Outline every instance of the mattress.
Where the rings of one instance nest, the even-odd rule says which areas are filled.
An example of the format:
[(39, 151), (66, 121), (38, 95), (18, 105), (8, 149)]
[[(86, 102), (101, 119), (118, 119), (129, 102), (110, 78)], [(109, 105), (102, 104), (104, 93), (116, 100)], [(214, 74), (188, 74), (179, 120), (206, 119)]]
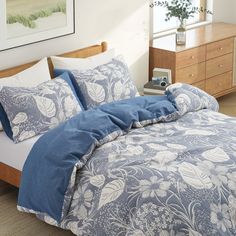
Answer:
[(0, 132), (0, 162), (1, 162), (18, 170), (22, 171), (25, 162), (30, 151), (34, 144), (39, 138), (41, 136), (37, 136), (33, 138), (24, 141), (17, 144), (13, 143), (13, 141), (8, 138), (4, 132)]

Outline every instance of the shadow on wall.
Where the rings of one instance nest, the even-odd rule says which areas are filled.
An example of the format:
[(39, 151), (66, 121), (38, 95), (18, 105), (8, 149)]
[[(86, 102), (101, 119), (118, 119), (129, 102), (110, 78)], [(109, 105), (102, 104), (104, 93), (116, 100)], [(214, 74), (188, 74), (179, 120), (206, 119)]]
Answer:
[[(143, 88), (144, 84), (148, 82), (148, 67), (143, 65), (146, 65), (149, 59), (149, 55), (148, 51), (142, 55), (131, 65), (129, 67), (132, 74), (132, 79), (134, 80), (139, 92), (143, 93)], [(140, 78), (140, 74), (145, 76)], [(138, 80), (136, 79), (139, 78)]]

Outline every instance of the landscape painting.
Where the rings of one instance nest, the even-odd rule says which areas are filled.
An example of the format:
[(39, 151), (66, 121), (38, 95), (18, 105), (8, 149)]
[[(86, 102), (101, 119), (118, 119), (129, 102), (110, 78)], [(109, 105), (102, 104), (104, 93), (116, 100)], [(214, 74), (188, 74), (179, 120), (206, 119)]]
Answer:
[(42, 0), (38, 1), (34, 0), (0, 0), (0, 33), (0, 50), (3, 50), (28, 44), (73, 33), (74, 33), (74, 0)]

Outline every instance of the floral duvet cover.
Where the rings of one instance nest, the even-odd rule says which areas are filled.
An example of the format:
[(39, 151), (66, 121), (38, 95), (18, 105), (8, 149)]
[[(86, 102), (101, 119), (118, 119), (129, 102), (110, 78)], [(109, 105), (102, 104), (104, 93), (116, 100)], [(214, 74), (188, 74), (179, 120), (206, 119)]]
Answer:
[(165, 122), (160, 122), (130, 130), (125, 135), (121, 135), (111, 141), (98, 146), (91, 154), (84, 164), (74, 172), (74, 182), (70, 182), (65, 195), (61, 221), (56, 220), (47, 212), (40, 212), (34, 209), (25, 207), (18, 203), (18, 210), (35, 213), (41, 219), (51, 224), (70, 230), (77, 235), (131, 235), (146, 236), (159, 235), (163, 236), (174, 235), (180, 236), (185, 235), (195, 236), (206, 235), (236, 235), (236, 119), (224, 115), (217, 112), (217, 103), (213, 98), (208, 96), (203, 92), (190, 86), (180, 85), (174, 85), (169, 88), (167, 95), (168, 99), (175, 104), (177, 111)]

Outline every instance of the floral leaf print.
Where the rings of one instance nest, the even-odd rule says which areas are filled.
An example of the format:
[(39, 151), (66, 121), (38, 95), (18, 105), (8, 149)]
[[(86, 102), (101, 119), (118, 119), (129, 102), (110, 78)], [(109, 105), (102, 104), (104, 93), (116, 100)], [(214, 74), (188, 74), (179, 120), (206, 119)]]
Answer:
[(229, 157), (221, 148), (217, 147), (216, 148), (208, 150), (208, 151), (203, 152), (202, 156), (206, 159), (213, 162), (224, 162), (229, 160), (230, 159)]
[(75, 105), (73, 98), (71, 96), (67, 96), (64, 100), (64, 108), (66, 116), (67, 117), (72, 117), (73, 115), (74, 113), (75, 115), (75, 111), (77, 108), (78, 110), (80, 109), (76, 107), (76, 109), (75, 108), (74, 103)]
[(169, 151), (164, 151), (157, 153), (155, 157), (153, 159), (159, 163), (161, 165), (165, 165), (165, 164), (173, 161), (177, 158), (177, 154), (175, 153), (173, 153)]
[(168, 148), (164, 146), (154, 143), (148, 143), (147, 146), (155, 150), (160, 151), (167, 150)]
[(14, 126), (12, 129), (13, 135), (13, 137), (15, 137), (19, 134), (20, 130), (18, 126)]
[(99, 209), (106, 204), (111, 202), (115, 200), (123, 193), (125, 185), (124, 181), (120, 179), (116, 180), (114, 180), (105, 185), (105, 186), (102, 190), (99, 203)]
[(25, 122), (28, 118), (27, 114), (23, 112), (19, 112), (12, 121), (13, 124), (17, 125)]
[(35, 136), (35, 132), (33, 131), (24, 131), (22, 132), (21, 133), (19, 139), (19, 141), (23, 141), (24, 140)]
[(137, 146), (132, 145), (128, 145), (127, 148), (126, 156), (127, 155), (131, 156), (135, 155), (139, 155), (143, 153), (143, 149), (142, 146), (139, 146), (135, 145)]
[(105, 92), (103, 88), (100, 84), (88, 82), (85, 82), (86, 87), (88, 92), (88, 94), (92, 100), (97, 102), (98, 103), (102, 103), (105, 99)]
[(229, 202), (229, 212), (231, 220), (233, 227), (234, 228), (236, 228), (236, 198), (231, 195), (230, 195), (228, 200)]
[(40, 112), (45, 116), (49, 118), (53, 118), (51, 117), (55, 116), (56, 112), (56, 108), (54, 103), (51, 99), (44, 97), (38, 96), (34, 96), (35, 101)]
[(186, 183), (193, 187), (197, 189), (209, 189), (213, 186), (211, 181), (209, 177), (202, 172), (198, 167), (189, 163), (183, 162), (179, 167), (178, 169), (182, 177)]
[(215, 135), (215, 133), (211, 131), (203, 130), (191, 129), (193, 130), (189, 130), (185, 132), (185, 135), (197, 135), (206, 136)]
[(181, 150), (186, 149), (186, 146), (178, 144), (168, 144), (166, 145), (170, 148)]
[(101, 187), (104, 185), (105, 179), (104, 175), (96, 175), (91, 177), (90, 178), (90, 183), (96, 187), (100, 188)]
[(189, 229), (189, 234), (187, 235), (192, 236), (202, 236), (202, 234), (192, 229)]
[(116, 83), (114, 87), (114, 94), (115, 100), (119, 100), (120, 99), (123, 92), (123, 83), (122, 85), (121, 81), (120, 81), (116, 82)]

